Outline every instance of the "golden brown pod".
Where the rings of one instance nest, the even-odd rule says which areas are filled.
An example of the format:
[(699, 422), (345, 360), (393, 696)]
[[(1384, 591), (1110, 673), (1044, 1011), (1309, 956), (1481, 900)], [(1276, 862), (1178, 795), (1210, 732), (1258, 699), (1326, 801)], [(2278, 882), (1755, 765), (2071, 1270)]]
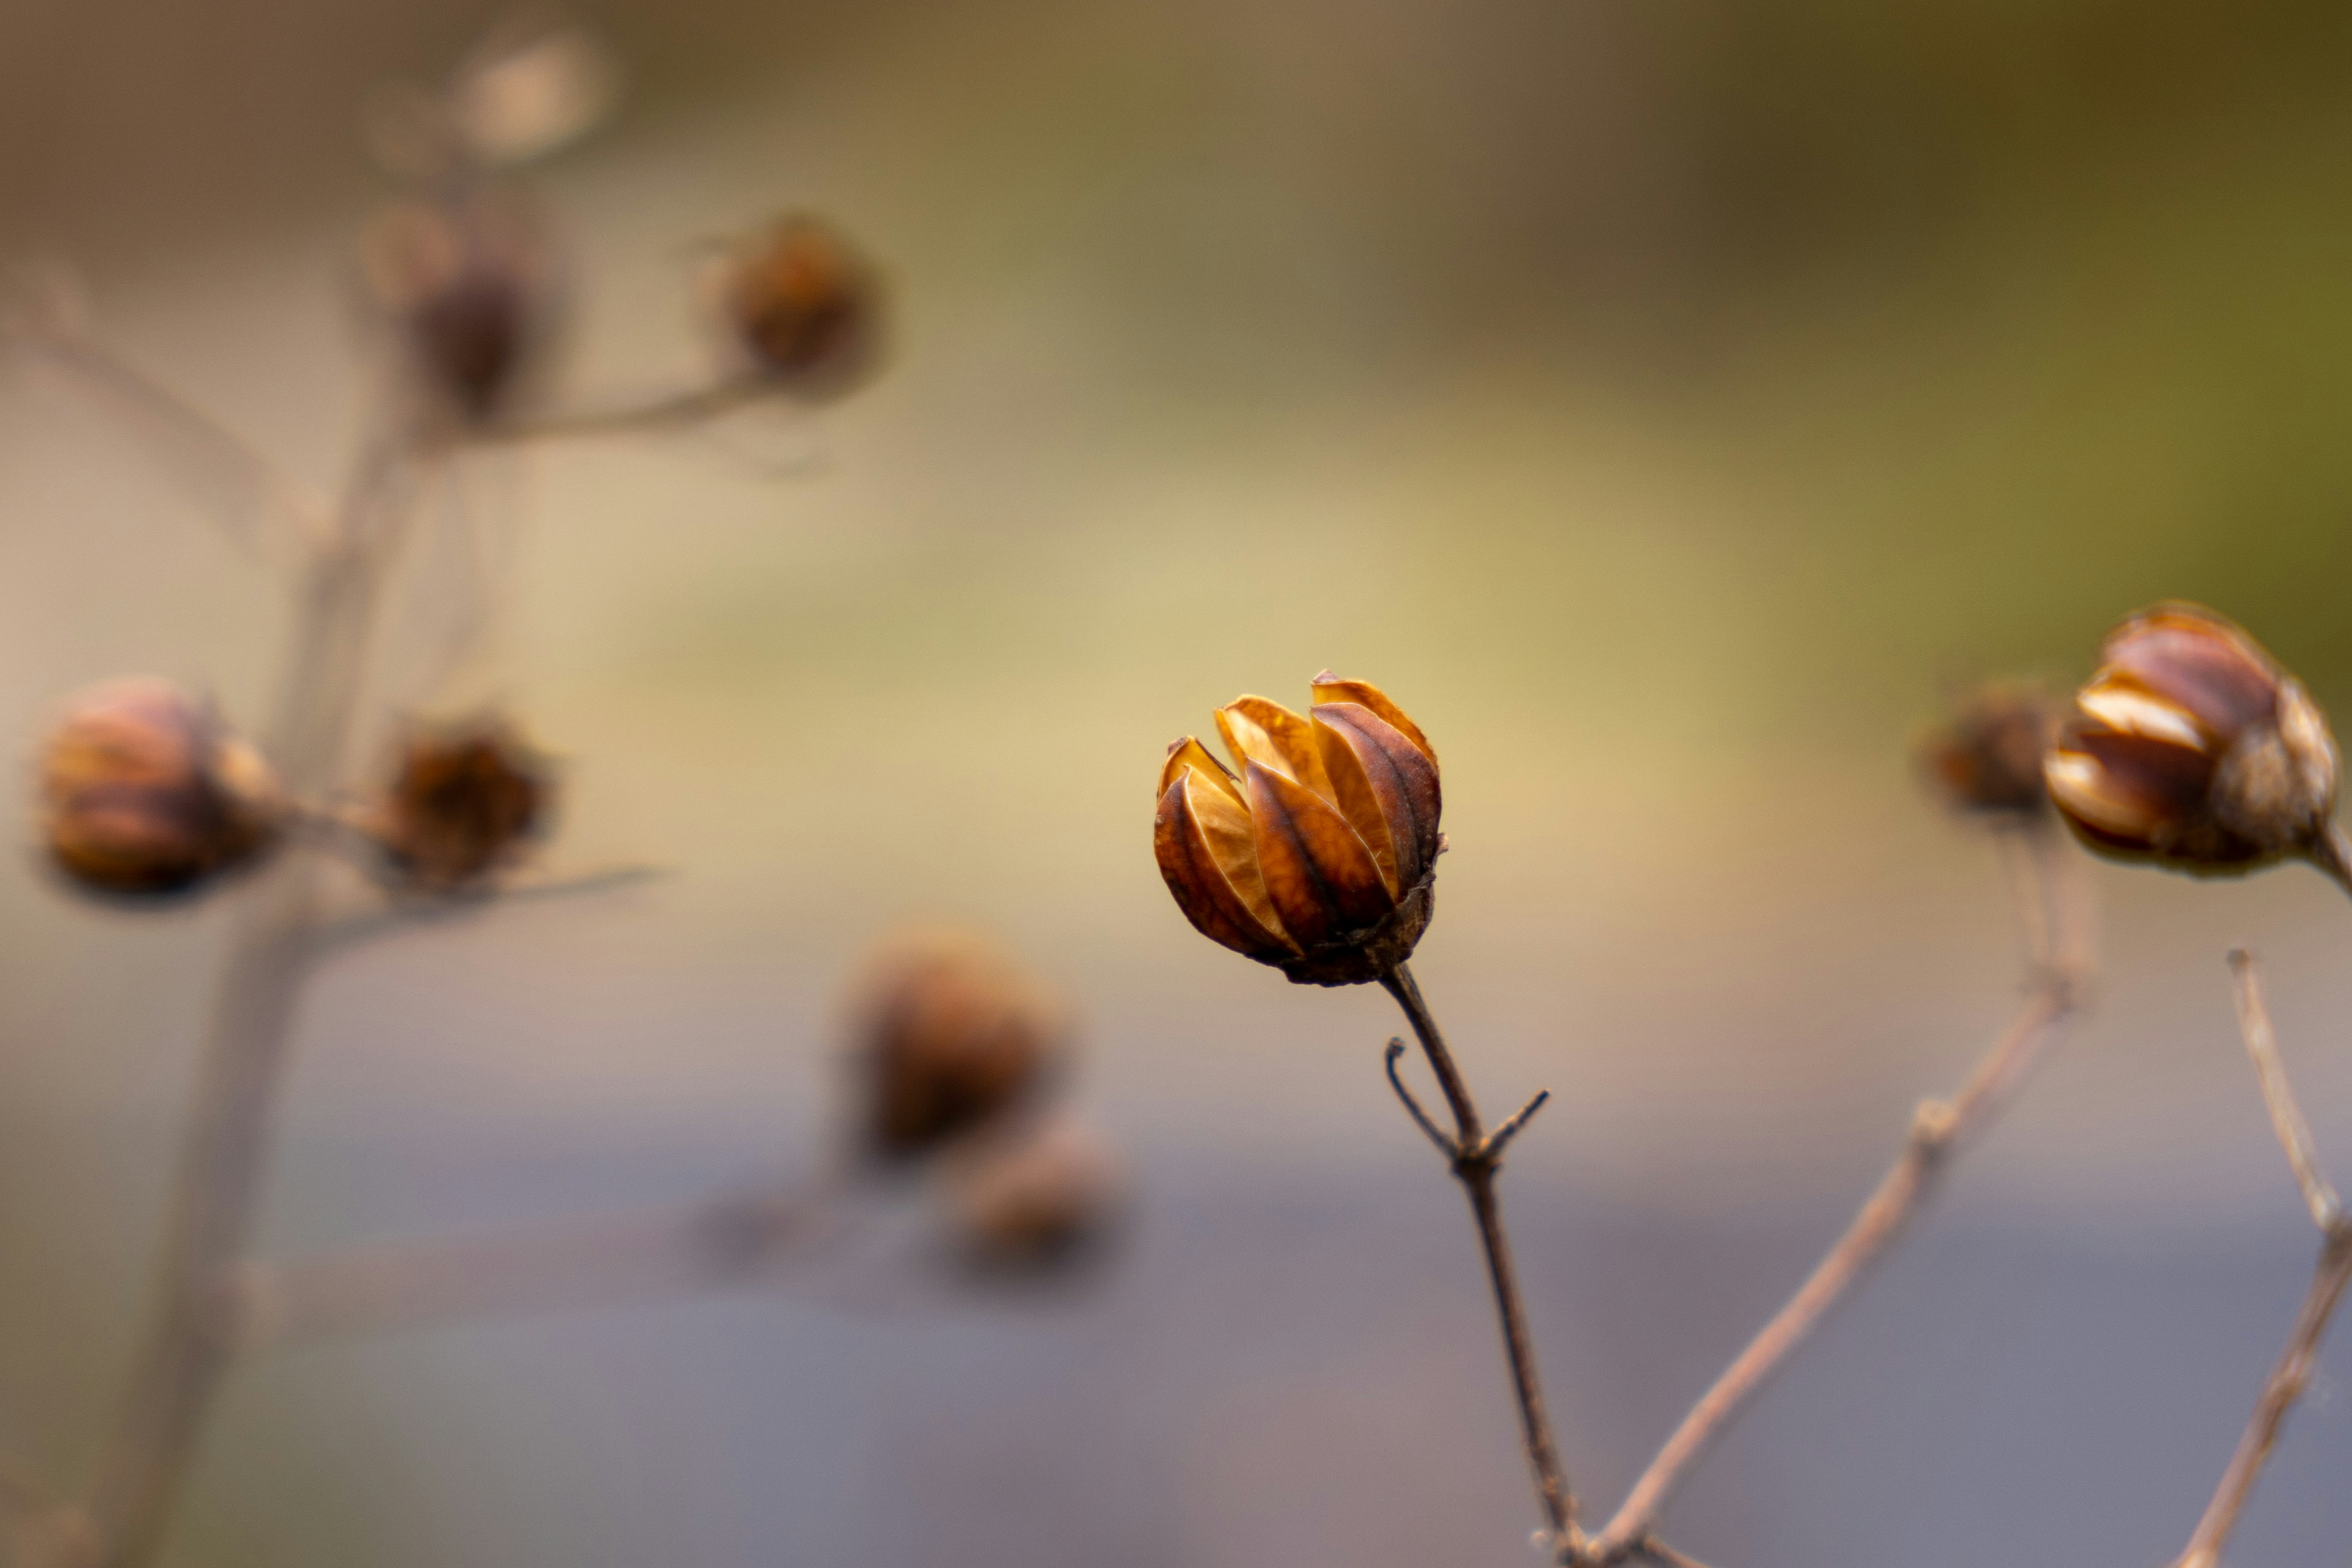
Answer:
[(2023, 820), (2044, 815), (2050, 805), (2043, 774), (2044, 760), (2057, 731), (2060, 713), (2050, 696), (2034, 686), (1997, 682), (1967, 693), (1955, 703), (1946, 719), (1921, 738), (1916, 749), (1921, 771), (1930, 786), (1956, 811)]
[(1088, 1127), (1064, 1114), (1013, 1139), (983, 1142), (949, 1169), (944, 1196), (959, 1260), (974, 1274), (991, 1279), (1040, 1280), (1066, 1277), (1102, 1256), (1129, 1211), (1129, 1185), (1124, 1165), (1109, 1143)]
[(1344, 985), (1375, 979), (1410, 954), (1430, 919), (1442, 801), (1437, 759), (1423, 732), (1377, 688), (1326, 672), (1315, 678), (1309, 712), (1302, 716), (1262, 697), (1244, 696), (1216, 712), (1216, 725), (1240, 772), (1234, 772), (1190, 735), (1172, 744), (1160, 773), (1154, 829), (1155, 855), (1171, 892), (1197, 930), (1229, 948), (1277, 967), (1299, 983)]
[(130, 898), (184, 893), (256, 860), (279, 839), (290, 813), (273, 773), (257, 752), (226, 729), (208, 706), (159, 679), (131, 678), (100, 684), (71, 699), (43, 746), (39, 781), (42, 833), (50, 859), (70, 879), (87, 889)]
[(818, 218), (795, 213), (738, 243), (719, 280), (719, 307), (727, 326), (759, 374), (792, 395), (818, 401), (841, 395), (868, 379), (880, 358), (884, 289), (875, 270), (843, 236)]
[(1059, 1001), (1037, 980), (985, 939), (963, 931), (910, 932), (886, 945), (870, 963), (857, 1001), (856, 1068), (861, 1090), (860, 1141), (871, 1153), (893, 1162), (927, 1154), (1027, 1107), (1059, 1068), (1067, 1052), (1068, 1020)]
[(2044, 767), (2053, 801), (2082, 840), (2095, 850), (2200, 874), (2240, 874), (2289, 855), (2323, 853), (2334, 815), (2338, 756), (2325, 717), (2296, 680), (2241, 627), (2201, 605), (2169, 602), (2127, 619), (2104, 639), (2101, 667), (2081, 691)]
[(382, 799), (362, 816), (361, 828), (381, 851), (391, 880), (416, 890), (446, 895), (475, 889), (523, 858), (544, 830), (554, 795), (551, 771), (543, 757), (528, 745), (505, 719), (485, 714), (450, 726), (415, 731), (404, 741), (393, 778)]

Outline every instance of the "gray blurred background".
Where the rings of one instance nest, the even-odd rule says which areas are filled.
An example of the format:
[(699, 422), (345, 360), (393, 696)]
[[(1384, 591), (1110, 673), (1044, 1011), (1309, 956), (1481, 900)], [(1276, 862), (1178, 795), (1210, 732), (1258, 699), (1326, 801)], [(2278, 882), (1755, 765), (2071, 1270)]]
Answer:
[[(885, 260), (898, 303), (889, 374), (815, 424), (535, 451), (481, 478), (529, 529), (492, 685), (569, 763), (560, 866), (651, 859), (677, 871), (653, 889), (435, 927), (341, 962), (312, 994), (264, 1232), (276, 1251), (656, 1201), (817, 1163), (835, 1137), (841, 978), (874, 933), (911, 916), (986, 923), (1076, 999), (1090, 1051), (1079, 1092), (1137, 1164), (1137, 1232), (1095, 1289), (1045, 1300), (958, 1292), (907, 1242), (827, 1263), (773, 1293), (430, 1331), (281, 1354), (239, 1377), (206, 1444), (168, 1555), (174, 1565), (1523, 1564), (1534, 1515), (1461, 1199), (1381, 1083), (1384, 997), (1295, 989), (1187, 930), (1146, 851), (1147, 792), (1164, 743), (1244, 689), (1296, 701), (1323, 666), (1384, 684), (1443, 752), (1454, 853), (1418, 971), (1490, 1107), (1555, 1091), (1506, 1187), (1572, 1475), (1602, 1510), (1875, 1179), (1917, 1098), (1950, 1087), (2014, 1002), (2018, 951), (1990, 848), (1918, 796), (1906, 742), (1952, 681), (2013, 669), (2075, 678), (2110, 621), (2154, 596), (2198, 596), (2248, 623), (2339, 712), (2352, 698), (2352, 13), (2321, 5), (1301, 1), (669, 3), (583, 6), (631, 72), (616, 120), (541, 173), (579, 279), (567, 386), (648, 391), (704, 374), (691, 289), (700, 247), (784, 206), (823, 210)], [(2352, 1177), (2352, 913), (2307, 871), (2211, 886), (2103, 868), (2107, 964), (2095, 1011), (1889, 1271), (1723, 1448), (1671, 1515), (1671, 1540), (1725, 1568), (2163, 1562), (2188, 1535), (2294, 1314), (2315, 1246), (2234, 1036), (2222, 951), (2247, 941), (2267, 957), (2284, 1046), (2326, 1152)], [(346, 458), (368, 379), (348, 300), (352, 236), (385, 190), (356, 132), (372, 85), (437, 75), (499, 13), (458, 0), (17, 0), (0, 14), (0, 256), (72, 262), (112, 341), (322, 485)], [(0, 875), (0, 1439), (60, 1485), (83, 1475), (116, 1395), (223, 921), (217, 908), (146, 919), (73, 902), (25, 854)], [(247, 720), (264, 709), (285, 596), (92, 412), (12, 375), (0, 389), (0, 750), (25, 758), (58, 692), (130, 669), (200, 682)], [(2253, 1504), (2235, 1562), (2352, 1559), (2352, 1422), (2338, 1343)], [(820, 452), (815, 472), (778, 479), (754, 458), (780, 438)]]

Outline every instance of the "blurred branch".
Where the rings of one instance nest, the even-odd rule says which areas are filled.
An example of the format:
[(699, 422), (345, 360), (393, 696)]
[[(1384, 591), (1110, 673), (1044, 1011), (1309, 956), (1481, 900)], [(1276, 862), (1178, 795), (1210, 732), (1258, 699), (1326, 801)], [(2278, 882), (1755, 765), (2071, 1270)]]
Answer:
[(2283, 1353), (2259, 1394), (2253, 1412), (2217, 1489), (2175, 1568), (2214, 1568), (2277, 1440), (2286, 1415), (2307, 1387), (2323, 1336), (2352, 1279), (2352, 1229), (2335, 1191), (2319, 1168), (2307, 1125), (2286, 1078), (2252, 955), (2241, 948), (2230, 953), (2242, 1032), (2257, 1070), (2274, 1128), (2324, 1240), (2313, 1278)]
[(164, 469), (237, 545), (252, 552), (266, 544), (272, 526), (299, 541), (317, 542), (329, 532), (326, 504), (284, 473), (247, 440), (71, 321), (62, 307), (45, 310), (21, 310), (0, 325), (1, 333), (70, 379), (78, 390), (110, 415), (119, 427)]
[(457, 438), (465, 444), (499, 445), (631, 433), (654, 433), (697, 425), (779, 394), (772, 380), (755, 375), (739, 375), (712, 384), (642, 402), (507, 420), (469, 430)]
[(1423, 1111), (1395, 1069), (1401, 1043), (1392, 1041), (1386, 1058), (1391, 1081), (1423, 1130), (1450, 1156), (1453, 1172), (1468, 1194), (1486, 1258), (1521, 1418), (1524, 1441), (1553, 1547), (1573, 1552), (1581, 1545), (1575, 1525), (1576, 1505), (1546, 1413), (1532, 1340), (1496, 1191), (1503, 1145), (1549, 1097), (1542, 1093), (1495, 1134), (1486, 1133), (1471, 1095), (1407, 964), (1401, 961), (1380, 980), (1406, 1015), (1455, 1120), (1456, 1133), (1449, 1140)]
[(379, 1247), (276, 1264), (250, 1263), (238, 1270), (236, 1289), (238, 1348), (248, 1351), (329, 1337), (479, 1317), (573, 1310), (754, 1283), (778, 1268), (813, 1237), (836, 1184), (826, 1181), (802, 1191), (772, 1189), (736, 1193), (678, 1206), (522, 1227), (479, 1237)]
[(1925, 1101), (1916, 1110), (1903, 1152), (1843, 1235), (1799, 1289), (1699, 1400), (1634, 1484), (1618, 1512), (1576, 1560), (1593, 1564), (1615, 1563), (1638, 1552), (1656, 1552), (1652, 1532), (1675, 1490), (1717, 1439), (1906, 1232), (1948, 1170), (1950, 1156), (1999, 1115), (2074, 1010), (2088, 968), (2085, 921), (2075, 918), (2063, 847), (2045, 823), (2013, 830), (2031, 873), (2021, 881), (2019, 905), (2032, 943), (2030, 988), (2025, 1000), (1950, 1101)]
[(668, 868), (643, 865), (616, 867), (540, 880), (520, 879), (492, 886), (478, 891), (438, 896), (396, 896), (393, 900), (321, 921), (310, 932), (310, 951), (315, 961), (339, 956), (379, 940), (436, 924), (472, 918), (514, 903), (568, 900), (641, 886), (671, 874)]

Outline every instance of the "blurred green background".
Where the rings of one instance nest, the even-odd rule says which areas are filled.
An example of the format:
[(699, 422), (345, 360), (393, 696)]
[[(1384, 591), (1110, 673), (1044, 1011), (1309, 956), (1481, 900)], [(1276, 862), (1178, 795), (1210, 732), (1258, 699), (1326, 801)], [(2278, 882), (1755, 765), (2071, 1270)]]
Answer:
[[(1823, 1243), (1893, 1149), (1914, 1100), (1954, 1082), (2015, 994), (2015, 947), (1990, 854), (1918, 795), (1906, 745), (1954, 684), (1995, 672), (2078, 678), (2107, 624), (2153, 597), (2199, 597), (2245, 622), (2340, 712), (2352, 696), (2352, 624), (2337, 614), (2352, 501), (2352, 15), (2317, 5), (1840, 3), (779, 4), (583, 6), (631, 72), (615, 121), (538, 175), (577, 268), (568, 389), (650, 392), (707, 373), (692, 286), (708, 242), (787, 206), (825, 212), (885, 261), (897, 306), (888, 374), (823, 416), (480, 461), (477, 496), (526, 523), (520, 574), (487, 685), (569, 763), (559, 868), (650, 859), (676, 875), (608, 901), (500, 910), (350, 958), (314, 994), (266, 1230), (274, 1249), (653, 1200), (813, 1161), (832, 1135), (840, 980), (872, 935), (909, 916), (987, 923), (1078, 1001), (1091, 1049), (1082, 1095), (1137, 1160), (1141, 1218), (1123, 1269), (1077, 1301), (981, 1304), (872, 1259), (789, 1297), (466, 1329), (284, 1357), (239, 1382), (184, 1509), (173, 1563), (1170, 1563), (1524, 1562), (1528, 1506), (1459, 1203), (1379, 1081), (1384, 998), (1297, 990), (1186, 930), (1146, 851), (1147, 794), (1164, 743), (1244, 689), (1295, 701), (1324, 666), (1383, 684), (1442, 751), (1454, 852), (1419, 972), (1490, 1103), (1555, 1090), (1508, 1183), (1570, 1460), (1602, 1505)], [(2283, 1039), (2326, 1149), (2352, 1171), (2347, 911), (2306, 872), (2212, 886), (2102, 868), (2109, 918), (2099, 1006), (1895, 1269), (1692, 1488), (1675, 1540), (1731, 1564), (1979, 1562), (1987, 1529), (2086, 1562), (2159, 1561), (2183, 1540), (2288, 1322), (2311, 1247), (2231, 1028), (2223, 948), (2250, 940), (2269, 957)], [(0, 253), (74, 264), (112, 342), (322, 486), (338, 474), (367, 399), (349, 290), (352, 235), (384, 190), (355, 129), (373, 85), (436, 76), (496, 15), (477, 4), (25, 2), (0, 21)], [(88, 1462), (110, 1406), (222, 926), (218, 910), (147, 920), (74, 903), (26, 857), (0, 875), (0, 1437), (61, 1481)], [(286, 597), (89, 410), (16, 376), (0, 393), (0, 744), (26, 757), (58, 692), (135, 668), (204, 683), (248, 721), (264, 710)], [(2324, 1379), (2246, 1527), (2246, 1561), (2343, 1555), (2352, 1421)]]

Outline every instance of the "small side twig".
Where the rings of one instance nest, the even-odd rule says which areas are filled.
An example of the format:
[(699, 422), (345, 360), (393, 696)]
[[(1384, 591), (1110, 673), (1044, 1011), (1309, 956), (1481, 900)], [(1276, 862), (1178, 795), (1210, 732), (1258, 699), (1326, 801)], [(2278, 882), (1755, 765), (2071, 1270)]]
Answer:
[[(1569, 1554), (1580, 1550), (1575, 1500), (1559, 1458), (1544, 1404), (1531, 1335), (1496, 1189), (1503, 1134), (1486, 1135), (1466, 1085), (1407, 964), (1400, 962), (1380, 981), (1404, 1011), (1454, 1115), (1457, 1129), (1451, 1140), (1439, 1131), (1406, 1089), (1395, 1068), (1402, 1043), (1392, 1041), (1387, 1058), (1391, 1081), (1423, 1130), (1444, 1151), (1469, 1199), (1486, 1258), (1521, 1419), (1524, 1440), (1551, 1542)], [(1505, 1127), (1515, 1133), (1545, 1099), (1541, 1094)]]
[(246, 1352), (300, 1342), (483, 1317), (577, 1310), (757, 1282), (774, 1271), (815, 1236), (834, 1186), (821, 1183), (805, 1190), (760, 1189), (647, 1211), (551, 1223), (476, 1237), (375, 1247), (274, 1264), (250, 1262), (237, 1270), (234, 1291), (236, 1347)]
[(2045, 826), (2018, 829), (2030, 872), (2017, 890), (2032, 947), (2032, 983), (2026, 999), (1950, 1101), (1926, 1101), (1916, 1110), (1903, 1151), (1844, 1232), (1790, 1298), (1700, 1398), (1636, 1481), (1619, 1510), (1586, 1546), (1579, 1561), (1592, 1564), (1614, 1564), (1639, 1552), (1654, 1552), (1654, 1531), (1669, 1500), (1705, 1454), (1906, 1232), (1948, 1169), (1950, 1154), (1997, 1116), (2044, 1052), (2077, 1004), (2086, 942), (2070, 920), (2052, 835)]
[(2242, 1032), (2257, 1070), (2274, 1128), (2324, 1239), (2313, 1278), (2284, 1351), (2259, 1394), (2253, 1412), (2215, 1492), (2175, 1568), (2215, 1568), (2276, 1442), (2285, 1419), (2311, 1379), (2318, 1349), (2336, 1309), (2352, 1282), (2352, 1227), (2333, 1188), (2320, 1168), (2308, 1129), (2280, 1061), (2254, 960), (2242, 949), (2230, 953)]
[(1410, 1116), (1450, 1163), (1459, 1152), (1454, 1138), (1441, 1130), (1423, 1109), (1401, 1075), (1398, 1063), (1407, 1048), (1404, 1040), (1399, 1037), (1390, 1040), (1384, 1055), (1384, 1065), (1390, 1083)]
[(383, 938), (447, 921), (467, 919), (517, 903), (563, 900), (638, 887), (669, 875), (667, 868), (654, 866), (620, 866), (583, 873), (500, 883), (479, 892), (432, 897), (405, 897), (320, 921), (310, 933), (310, 951), (315, 960), (342, 954)]
[(779, 394), (772, 381), (755, 375), (740, 375), (712, 384), (632, 404), (554, 413), (474, 427), (456, 438), (467, 444), (490, 446), (620, 434), (661, 432), (702, 423)]

